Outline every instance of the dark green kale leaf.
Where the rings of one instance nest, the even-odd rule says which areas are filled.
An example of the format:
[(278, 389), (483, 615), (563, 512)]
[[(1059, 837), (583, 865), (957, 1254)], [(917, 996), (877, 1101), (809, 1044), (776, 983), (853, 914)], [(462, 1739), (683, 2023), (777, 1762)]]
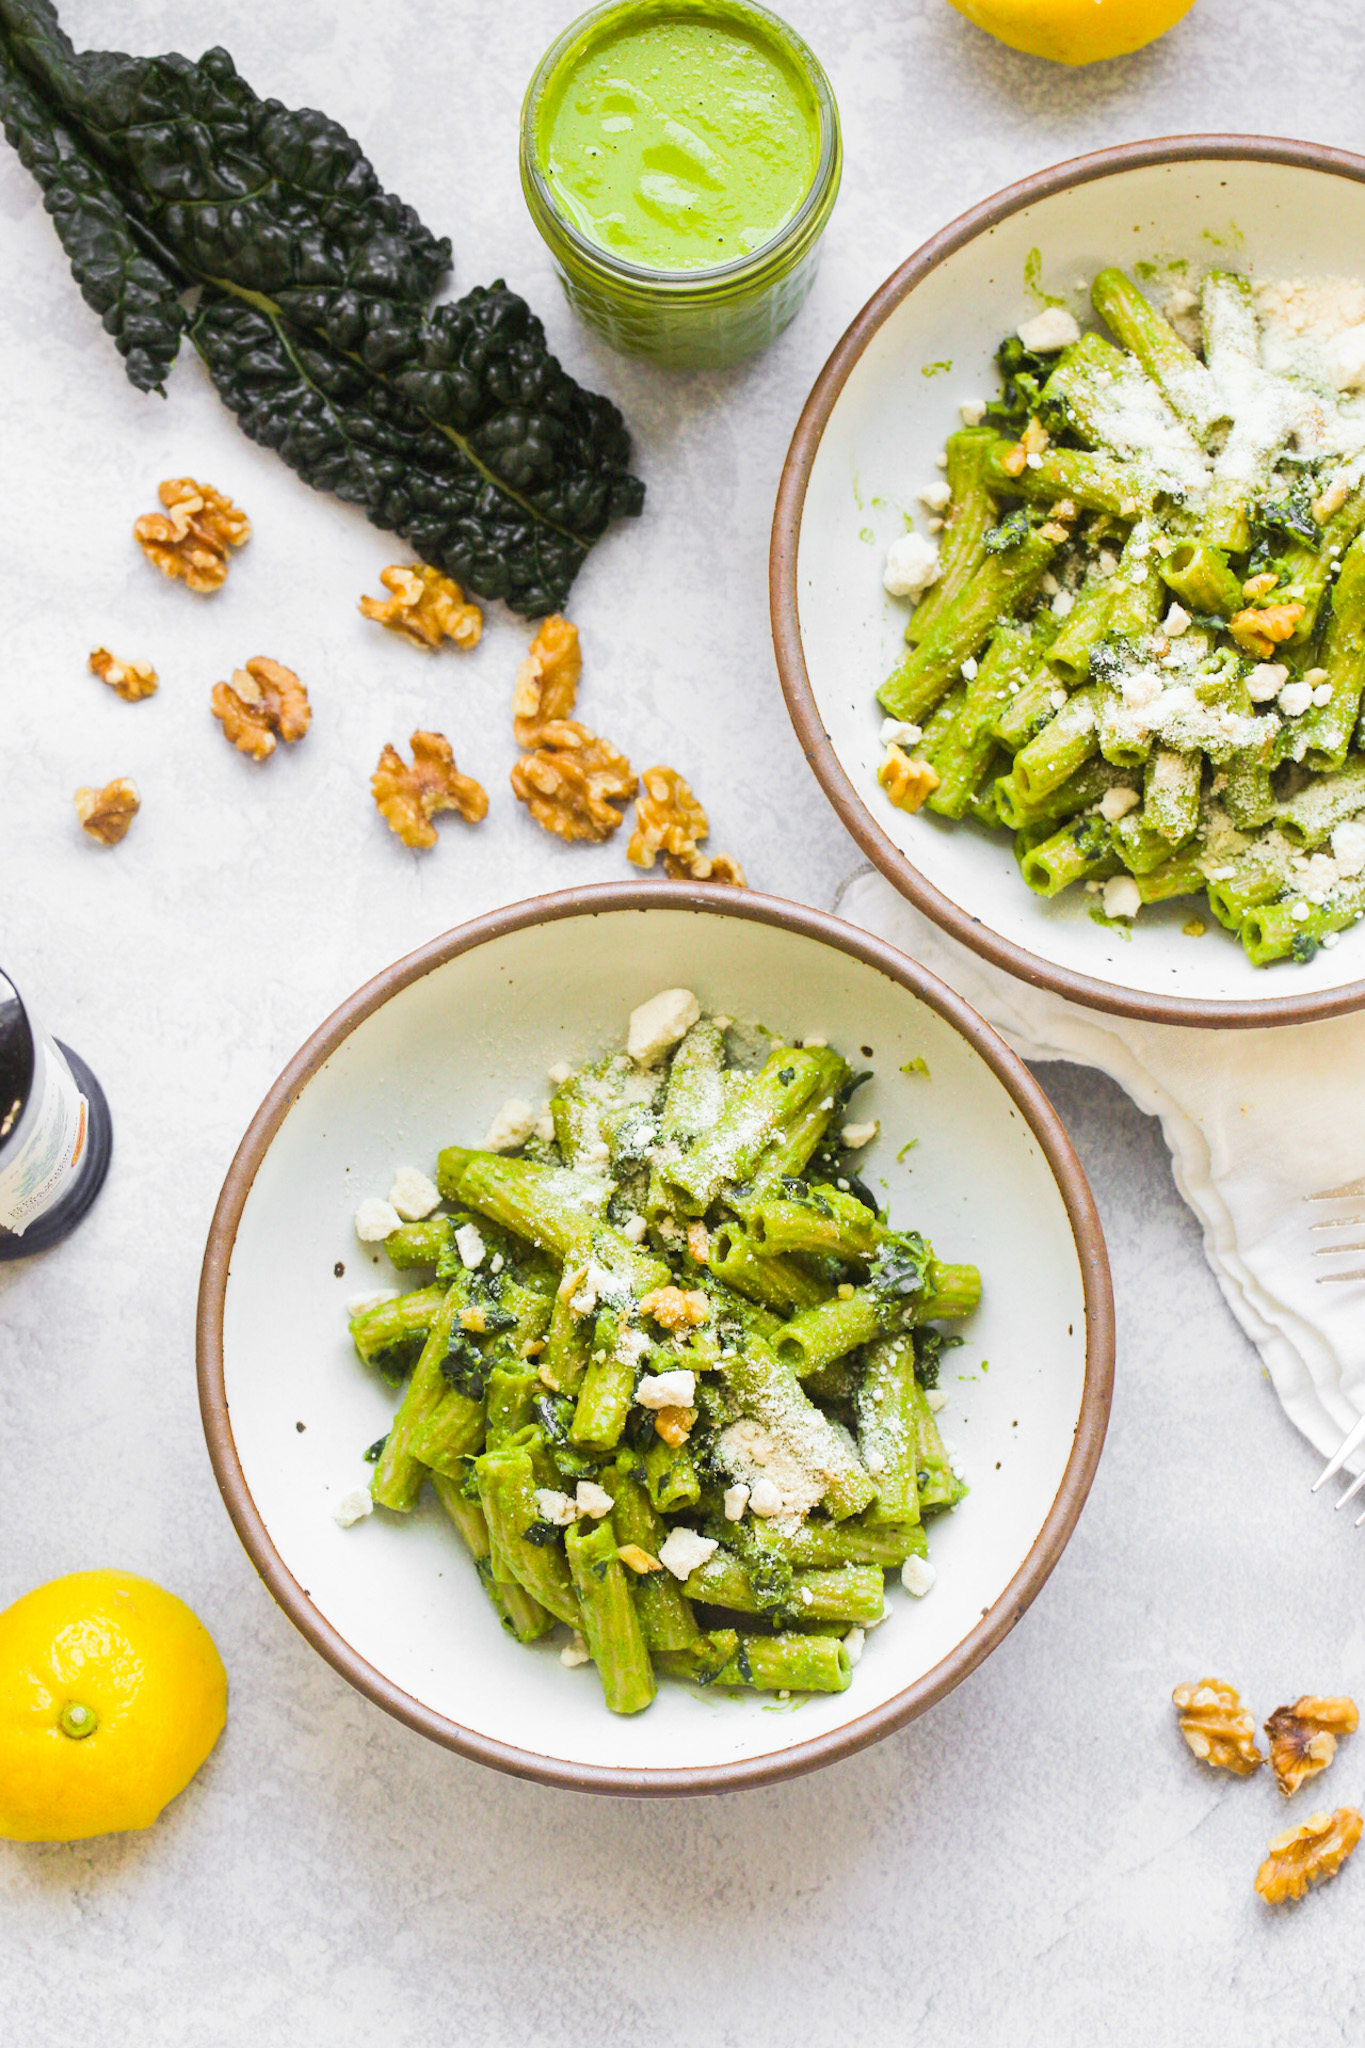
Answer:
[(201, 294), (189, 331), (217, 389), (250, 437), (276, 450), (310, 485), (336, 493), (474, 591), (532, 616), (562, 607), (587, 551), (614, 519), (641, 511), (644, 487), (629, 473), (629, 436), (614, 405), (576, 385), (550, 353), (541, 323), (501, 281), (434, 308), (428, 303), (450, 265), (450, 246), (382, 185), (356, 142), (324, 114), (258, 98), (221, 48), (192, 60), (74, 51), (49, 0), (0, 0), (0, 110), (8, 137), (43, 186), (84, 295), (103, 316), (140, 387), (159, 388), (187, 320), (176, 293), (194, 285)]
[(987, 406), (984, 422), (1017, 441), (1031, 417), (1036, 417), (1054, 439), (1071, 428), (1071, 418), (1063, 401), (1045, 396), (1044, 389), (1056, 360), (1029, 350), (1016, 334), (1005, 337), (995, 357), (1002, 381), (1002, 397)]
[(1314, 493), (1307, 479), (1299, 479), (1280, 501), (1264, 501), (1257, 510), (1253, 523), (1254, 541), (1267, 550), (1283, 545), (1291, 537), (1304, 541), (1317, 553), (1324, 534), (1313, 513)]
[(989, 528), (983, 536), (983, 546), (988, 553), (1002, 553), (1015, 547), (1027, 540), (1031, 529), (1026, 511), (1021, 506), (1008, 515), (999, 525)]
[(101, 169), (84, 153), (70, 129), (50, 119), (0, 41), (0, 120), (7, 138), (38, 183), (84, 300), (97, 312), (123, 357), (128, 377), (140, 390), (163, 390), (164, 379), (178, 351), (187, 318), (178, 296), (180, 282), (146, 254), (128, 224), (122, 205)]
[(932, 1253), (929, 1245), (919, 1232), (888, 1233), (879, 1246), (869, 1269), (869, 1288), (885, 1298), (904, 1299), (924, 1291)]

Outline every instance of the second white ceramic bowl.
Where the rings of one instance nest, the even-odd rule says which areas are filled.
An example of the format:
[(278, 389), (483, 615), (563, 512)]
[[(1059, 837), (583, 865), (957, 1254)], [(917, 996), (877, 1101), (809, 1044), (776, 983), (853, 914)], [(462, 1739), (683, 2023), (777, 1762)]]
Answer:
[[(958, 1683), (1013, 1626), (1057, 1562), (1091, 1484), (1107, 1421), (1113, 1358), (1112, 1304), (1103, 1242), (1085, 1178), (1053, 1110), (1025, 1067), (960, 998), (897, 952), (818, 913), (737, 891), (640, 884), (567, 893), (504, 910), (435, 941), (362, 988), (309, 1041), (269, 1093), (228, 1174), (206, 1250), (198, 1319), (201, 1404), (213, 1466), (239, 1534), (266, 1583), (302, 1632), (359, 1690), (429, 1737), (498, 1767), (574, 1788), (639, 1793), (716, 1791), (813, 1768), (888, 1733)], [(509, 1095), (543, 1100), (552, 1063), (594, 1057), (622, 1043), (629, 1010), (664, 987), (692, 987), (706, 1009), (759, 1019), (794, 1037), (822, 1032), (877, 1077), (857, 1095), (858, 1114), (881, 1119), (865, 1172), (898, 1221), (924, 1230), (944, 1257), (981, 1265), (984, 1301), (944, 1364), (944, 1427), (961, 1442), (972, 1494), (933, 1534), (938, 1585), (920, 1602), (895, 1589), (846, 1693), (791, 1703), (710, 1695), (666, 1683), (649, 1711), (624, 1721), (606, 1711), (594, 1669), (564, 1669), (552, 1644), (522, 1647), (503, 1634), (458, 1538), (433, 1501), (408, 1518), (380, 1514), (344, 1530), (332, 1518), (341, 1496), (367, 1482), (362, 1450), (387, 1429), (396, 1396), (357, 1360), (347, 1334), (346, 1298), (394, 1279), (380, 1247), (360, 1245), (352, 1224), (360, 1200), (387, 1191), (398, 1165), (432, 1166), (444, 1144), (478, 1142)]]
[(999, 390), (993, 358), (1001, 339), (1052, 293), (1083, 315), (1088, 301), (1077, 285), (1108, 265), (1151, 264), (1157, 278), (1182, 257), (1196, 275), (1215, 262), (1269, 279), (1340, 275), (1365, 280), (1365, 159), (1313, 144), (1201, 135), (1124, 146), (1061, 165), (1004, 190), (924, 244), (866, 304), (833, 353), (807, 402), (787, 457), (775, 513), (770, 569), (774, 640), (790, 712), (817, 777), (854, 836), (901, 892), (967, 946), (1025, 979), (1100, 1009), (1169, 1022), (1209, 1025), (1284, 1024), (1365, 1007), (1365, 923), (1308, 963), (1256, 969), (1206, 912), (1204, 937), (1185, 936), (1193, 899), (1145, 909), (1130, 933), (1096, 925), (1080, 890), (1046, 902), (1025, 888), (1007, 837), (892, 808), (876, 784), (881, 714), (875, 692), (904, 650), (905, 607), (884, 594), (880, 577), (888, 543), (903, 532), (918, 489), (940, 475), (935, 461), (965, 399)]

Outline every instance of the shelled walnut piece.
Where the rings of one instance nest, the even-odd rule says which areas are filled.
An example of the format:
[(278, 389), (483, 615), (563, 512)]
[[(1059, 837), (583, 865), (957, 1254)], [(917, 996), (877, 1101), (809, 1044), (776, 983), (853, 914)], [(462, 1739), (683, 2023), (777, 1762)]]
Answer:
[(630, 800), (638, 785), (627, 758), (590, 729), (569, 717), (575, 706), (582, 665), (577, 628), (557, 614), (544, 619), (518, 672), (513, 698), (514, 733), (519, 745), (528, 750), (511, 770), (512, 789), (541, 827), (568, 841), (605, 842), (619, 827), (623, 819), (616, 805)]
[(434, 847), (438, 836), (431, 819), (440, 812), (455, 810), (469, 823), (481, 821), (488, 809), (488, 794), (477, 781), (458, 772), (450, 742), (440, 733), (418, 730), (411, 735), (412, 763), (407, 765), (392, 744), (386, 743), (370, 783), (375, 802), (385, 821), (406, 846), (414, 849)]
[(92, 838), (111, 848), (123, 839), (140, 807), (140, 797), (135, 785), (130, 778), (119, 778), (98, 789), (84, 785), (76, 791), (73, 802), (83, 830)]
[(157, 673), (149, 663), (136, 661), (120, 661), (107, 648), (99, 647), (90, 652), (89, 670), (111, 687), (124, 702), (137, 702), (154, 695), (158, 687)]
[(1355, 1732), (1358, 1726), (1358, 1712), (1354, 1702), (1346, 1697), (1301, 1696), (1292, 1706), (1278, 1707), (1264, 1724), (1269, 1746), (1271, 1767), (1280, 1790), (1288, 1798), (1305, 1780), (1326, 1768), (1334, 1758), (1338, 1736)]
[(464, 649), (472, 649), (480, 641), (483, 619), (478, 606), (465, 600), (462, 589), (453, 580), (428, 564), (416, 562), (405, 565), (392, 565), (381, 571), (379, 580), (391, 594), (385, 601), (362, 596), (358, 606), (364, 616), (428, 651), (434, 651), (447, 639)]
[(747, 886), (740, 864), (727, 854), (702, 855), (698, 843), (709, 835), (708, 815), (683, 777), (673, 769), (660, 765), (644, 770), (636, 808), (636, 820), (626, 857), (636, 866), (651, 869), (659, 853), (663, 852), (665, 872), (672, 878), (708, 881), (739, 887)]
[(221, 722), (225, 736), (235, 748), (260, 762), (274, 753), (278, 737), (293, 745), (307, 733), (311, 722), (311, 711), (305, 687), (294, 673), (268, 657), (252, 657), (243, 668), (234, 671), (231, 683), (217, 682), (211, 694), (212, 714)]
[(202, 594), (218, 590), (227, 578), (230, 551), (242, 547), (252, 534), (248, 516), (224, 494), (189, 477), (163, 481), (157, 489), (166, 513), (144, 515), (135, 522), (133, 533), (147, 558), (168, 577), (185, 582), (189, 589)]
[(1363, 1826), (1361, 1812), (1345, 1806), (1331, 1813), (1316, 1812), (1298, 1827), (1287, 1830), (1271, 1840), (1268, 1854), (1257, 1871), (1254, 1890), (1268, 1903), (1277, 1904), (1289, 1899), (1301, 1899), (1309, 1887), (1334, 1877), (1360, 1841)]
[(940, 778), (931, 765), (920, 759), (906, 756), (898, 745), (890, 744), (877, 773), (877, 780), (894, 806), (912, 813), (918, 811), (928, 797), (939, 785)]
[(1251, 1775), (1266, 1759), (1256, 1750), (1254, 1717), (1242, 1705), (1236, 1689), (1215, 1679), (1206, 1678), (1196, 1683), (1176, 1686), (1171, 1697), (1178, 1712), (1181, 1731), (1192, 1754), (1212, 1767), (1226, 1769), (1240, 1775)]

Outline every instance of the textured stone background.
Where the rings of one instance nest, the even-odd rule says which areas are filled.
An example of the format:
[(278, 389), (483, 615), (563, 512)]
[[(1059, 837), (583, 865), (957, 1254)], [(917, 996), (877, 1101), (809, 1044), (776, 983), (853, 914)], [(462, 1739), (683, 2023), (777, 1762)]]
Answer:
[[(436, 1750), (362, 1701), (307, 1648), (260, 1587), (218, 1502), (194, 1405), (192, 1311), (202, 1240), (223, 1169), (263, 1090), (301, 1039), (350, 989), (414, 943), (502, 900), (626, 873), (623, 848), (563, 849), (536, 832), (509, 799), (507, 696), (524, 633), (496, 616), (475, 658), (428, 661), (363, 625), (353, 607), (390, 553), (364, 521), (309, 492), (231, 428), (187, 353), (165, 403), (136, 395), (73, 289), (29, 181), (0, 153), (3, 685), (4, 956), (53, 1025), (98, 1066), (118, 1118), (116, 1167), (93, 1220), (60, 1254), (0, 1271), (0, 1605), (55, 1572), (114, 1561), (172, 1584), (214, 1630), (233, 1677), (231, 1726), (201, 1778), (150, 1835), (65, 1847), (0, 1847), (0, 2003), (5, 2038), (54, 2048), (406, 2043), (559, 2048), (639, 2036), (690, 2048), (862, 2041), (1149, 2043), (1222, 2027), (1240, 2044), (1358, 2039), (1359, 1869), (1294, 1913), (1264, 1914), (1249, 1881), (1281, 1811), (1272, 1788), (1200, 1775), (1172, 1734), (1169, 1687), (1208, 1669), (1237, 1678), (1260, 1714), (1301, 1690), (1360, 1689), (1365, 1639), (1353, 1610), (1359, 1539), (1306, 1491), (1312, 1465), (1217, 1296), (1155, 1132), (1098, 1076), (1046, 1070), (1099, 1195), (1114, 1262), (1122, 1345), (1110, 1443), (1080, 1530), (1035, 1608), (982, 1670), (920, 1723), (857, 1759), (787, 1787), (716, 1802), (640, 1805), (555, 1793), (502, 1778)], [(846, 320), (891, 267), (945, 220), (1016, 176), (1106, 142), (1185, 130), (1234, 128), (1360, 145), (1359, 52), (1343, 11), (1320, 0), (1211, 0), (1152, 51), (1075, 76), (995, 47), (936, 0), (785, 0), (829, 67), (844, 116), (847, 174), (812, 303), (764, 361), (728, 375), (671, 379), (609, 357), (571, 322), (518, 196), (515, 119), (526, 75), (569, 9), (550, 0), (251, 4), (86, 4), (66, 10), (77, 39), (143, 50), (225, 43), (258, 90), (325, 107), (359, 134), (387, 181), (455, 240), (460, 287), (504, 272), (541, 310), (567, 362), (624, 404), (651, 492), (645, 519), (598, 550), (574, 597), (588, 655), (582, 708), (633, 756), (682, 766), (756, 885), (824, 906), (858, 859), (804, 767), (783, 712), (766, 629), (766, 527), (782, 456), (805, 391)], [(149, 575), (127, 536), (163, 474), (205, 474), (248, 506), (257, 538), (211, 606)], [(382, 740), (436, 724), (495, 797), (477, 833), (451, 822), (429, 858), (408, 856), (374, 819), (365, 780)], [(256, 651), (294, 664), (312, 688), (317, 720), (305, 747), (257, 772), (226, 749), (206, 714), (209, 684)], [(81, 840), (69, 804), (77, 782), (136, 776), (145, 811), (112, 856)], [(96, 640), (157, 661), (161, 695), (129, 709), (83, 672)], [(1360, 1798), (1360, 1769), (1349, 1745), (1327, 1783), (1332, 1803)]]

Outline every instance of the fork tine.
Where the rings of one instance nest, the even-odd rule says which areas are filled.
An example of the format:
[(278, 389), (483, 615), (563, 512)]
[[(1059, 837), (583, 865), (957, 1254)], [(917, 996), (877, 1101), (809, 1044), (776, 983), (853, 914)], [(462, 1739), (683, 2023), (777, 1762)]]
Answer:
[(1356, 1477), (1340, 1498), (1336, 1505), (1338, 1511), (1357, 1495), (1365, 1485), (1365, 1471)]
[(1312, 1254), (1314, 1257), (1335, 1256), (1351, 1253), (1365, 1251), (1365, 1242), (1357, 1241), (1330, 1245), (1325, 1244), (1315, 1247)]
[(1316, 1284), (1322, 1284), (1345, 1283), (1365, 1280), (1365, 1269), (1352, 1269), (1346, 1272), (1330, 1273), (1324, 1273), (1316, 1276)]
[(1357, 1197), (1365, 1195), (1365, 1177), (1337, 1186), (1307, 1195), (1305, 1199), (1311, 1201), (1318, 1201)]
[(1339, 1471), (1347, 1459), (1365, 1438), (1365, 1415), (1362, 1415), (1346, 1436), (1337, 1451), (1327, 1464), (1317, 1481), (1313, 1484), (1311, 1491), (1315, 1493)]

